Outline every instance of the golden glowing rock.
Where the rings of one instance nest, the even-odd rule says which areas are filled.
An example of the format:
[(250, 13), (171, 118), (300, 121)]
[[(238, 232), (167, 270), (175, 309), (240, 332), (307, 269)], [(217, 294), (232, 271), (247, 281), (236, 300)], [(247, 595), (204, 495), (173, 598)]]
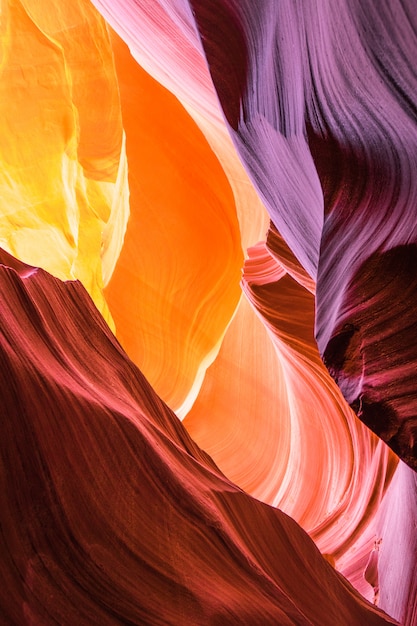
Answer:
[(114, 34), (113, 41), (121, 98), (124, 128), (127, 134), (131, 214), (123, 249), (113, 277), (106, 291), (106, 297), (115, 320), (118, 337), (130, 356), (140, 367), (156, 390), (171, 407), (184, 414), (192, 403), (200, 387), (206, 368), (216, 355), (222, 338), (240, 298), (239, 284), (243, 259), (235, 202), (226, 176), (202, 133), (177, 99), (147, 74), (131, 56), (126, 45)]
[(102, 294), (103, 276), (108, 281), (121, 247), (128, 214), (127, 170), (117, 84), (108, 32), (104, 21), (90, 4), (83, 2), (63, 6), (56, 10), (53, 2), (10, 2), (2, 6), (0, 100), (0, 245), (25, 262), (42, 267), (62, 279), (80, 279), (89, 291), (99, 309), (110, 322), (110, 317)]

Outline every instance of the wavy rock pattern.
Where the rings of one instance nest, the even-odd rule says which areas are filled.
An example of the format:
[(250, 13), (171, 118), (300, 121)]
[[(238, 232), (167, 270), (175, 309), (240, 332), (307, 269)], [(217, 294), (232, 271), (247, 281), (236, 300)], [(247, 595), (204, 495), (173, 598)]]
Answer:
[(375, 591), (378, 596), (378, 605), (395, 617), (403, 624), (415, 624), (416, 616), (417, 579), (415, 569), (415, 556), (417, 552), (416, 526), (417, 522), (417, 495), (416, 474), (406, 464), (400, 463), (398, 469), (390, 486), (378, 516), (375, 552), (377, 556), (374, 567), (378, 575), (374, 581)]
[(263, 236), (268, 223), (266, 212), (237, 155), (226, 128), (215, 90), (213, 86), (201, 46), (192, 11), (187, 1), (179, 0), (161, 1), (149, 0), (137, 2), (122, 0), (94, 0), (94, 4), (113, 28), (128, 45), (132, 55), (139, 64), (160, 83), (176, 96), (201, 129), (219, 160), (229, 180), (234, 194), (240, 227), (243, 248), (253, 245)]
[[(249, 300), (263, 319), (268, 329), (284, 374), (284, 387), (290, 408), (288, 424), (283, 423), (281, 414), (281, 430), (291, 436), (287, 447), (288, 461), (282, 480), (276, 474), (271, 483), (278, 486), (277, 496), (273, 503), (292, 515), (312, 536), (321, 550), (352, 583), (367, 597), (371, 597), (364, 572), (375, 535), (375, 517), (397, 463), (385, 445), (360, 424), (345, 402), (340, 392), (321, 361), (313, 335), (314, 317), (314, 300), (311, 294), (303, 288), (287, 273), (272, 280), (271, 261), (279, 256), (290, 268), (294, 276), (298, 275), (296, 264), (288, 261), (288, 251), (282, 251), (282, 244), (272, 229), (267, 238), (268, 250), (263, 243), (251, 250), (245, 266), (243, 288)], [(270, 442), (271, 450), (284, 439), (281, 433), (274, 443)], [(262, 255), (270, 271), (265, 272), (260, 261)], [(305, 439), (304, 433), (313, 431), (312, 440)], [(281, 412), (285, 405), (281, 398)], [(272, 260), (271, 247), (275, 251)]]
[(2, 252), (0, 270), (1, 311), (1, 413), (4, 419), (1, 445), (1, 579), (0, 612), (6, 624), (127, 624), (262, 624), (379, 624), (396, 623), (364, 601), (328, 564), (302, 529), (283, 513), (251, 498), (228, 481), (205, 453), (192, 442), (178, 419), (164, 404), (122, 350), (79, 283), (63, 283), (43, 271), (23, 264)]
[(156, 391), (180, 414), (184, 414), (195, 399), (207, 367), (217, 354), (221, 340), (240, 298), (239, 282), (243, 260), (239, 227), (234, 199), (229, 183), (216, 157), (199, 129), (177, 100), (137, 65), (125, 44), (115, 34), (112, 39), (119, 84), (123, 122), (127, 137), (126, 148), (129, 165), (130, 217), (123, 249), (114, 274), (105, 292), (117, 329), (117, 335), (130, 356), (140, 367)]
[[(415, 449), (416, 354), (415, 117), (417, 12), (410, 1), (326, 0), (322, 2), (227, 0), (93, 0), (103, 18), (89, 1), (11, 0), (1, 3), (0, 36), (0, 244), (12, 254), (64, 280), (78, 278), (88, 291), (129, 354), (149, 380), (149, 384), (127, 358), (78, 283), (65, 284), (2, 253), (0, 324), (2, 380), (0, 622), (7, 624), (226, 623), (366, 624), (392, 622), (367, 604), (322, 558), (301, 529), (281, 512), (252, 499), (229, 481), (291, 515), (309, 533), (327, 560), (363, 594), (407, 626), (417, 625), (415, 524), (416, 516)], [(209, 452), (228, 479), (192, 441), (155, 391), (177, 411), (191, 435)], [(381, 438), (409, 465), (398, 463)], [(243, 297), (239, 285), (244, 254)], [(368, 428), (356, 419), (341, 393)]]
[[(195, 439), (213, 458), (231, 479), (257, 497), (283, 509), (307, 529), (317, 542), (321, 550), (338, 558), (355, 538), (355, 525), (363, 526), (371, 519), (380, 501), (386, 472), (392, 473), (394, 465), (386, 447), (380, 443), (357, 421), (321, 362), (313, 336), (314, 298), (280, 269), (263, 244), (249, 250), (250, 256), (245, 265), (244, 291), (265, 324), (252, 312), (245, 298), (226, 334), (218, 357), (208, 371), (197, 401), (183, 422)], [(314, 427), (314, 447), (303, 435)], [(345, 526), (338, 536), (338, 520), (343, 516)], [(361, 475), (362, 466), (367, 466), (367, 475)], [(351, 452), (354, 447), (357, 466)]]
[[(413, 374), (417, 356), (413, 323), (402, 310), (415, 310), (416, 284), (407, 274), (414, 262), (417, 187), (412, 173), (416, 167), (416, 76), (407, 60), (417, 55), (416, 15), (411, 2), (395, 3), (395, 14), (391, 2), (260, 3), (214, 0), (191, 0), (211, 74), (237, 148), (270, 213), (273, 222), (309, 275), (317, 280), (317, 338), (321, 354), (348, 401), (357, 410), (359, 417), (392, 447), (412, 468), (417, 469), (415, 441), (417, 388)], [(381, 334), (375, 327), (380, 311), (391, 309), (380, 322), (387, 329)], [(392, 263), (391, 275), (385, 272)]]

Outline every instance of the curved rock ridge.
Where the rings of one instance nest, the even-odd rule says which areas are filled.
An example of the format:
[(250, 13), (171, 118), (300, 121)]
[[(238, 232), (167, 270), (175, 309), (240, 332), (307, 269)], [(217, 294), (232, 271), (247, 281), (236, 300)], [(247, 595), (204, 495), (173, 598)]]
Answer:
[(113, 275), (104, 293), (115, 322), (117, 336), (131, 358), (141, 369), (158, 394), (180, 415), (184, 415), (195, 400), (207, 367), (217, 354), (222, 338), (241, 296), (239, 285), (243, 255), (235, 202), (229, 182), (220, 164), (201, 131), (178, 100), (138, 65), (121, 39), (112, 32), (112, 44), (118, 80), (129, 170), (130, 216), (123, 247)]
[[(415, 312), (416, 292), (412, 270), (416, 241), (417, 169), (417, 78), (413, 64), (417, 54), (417, 16), (413, 2), (346, 0), (302, 3), (289, 1), (253, 3), (249, 0), (190, 0), (207, 61), (234, 143), (279, 232), (310, 277), (316, 280), (316, 334), (320, 352), (358, 415), (410, 466), (416, 470), (417, 384), (413, 372), (417, 363), (415, 329), (403, 307)], [(358, 308), (369, 321), (385, 309), (384, 320), (363, 323), (358, 331)], [(384, 272), (392, 259), (399, 281)], [(374, 326), (388, 325), (381, 335)]]
[[(305, 129), (305, 76), (306, 72), (305, 13), (315, 10), (309, 5), (290, 1), (253, 3), (248, 0), (190, 0), (194, 13), (211, 76), (238, 152), (276, 227), (311, 278), (316, 279), (323, 219), (323, 194), (319, 178), (308, 144)], [(232, 84), (236, 90), (231, 94)]]
[(241, 230), (242, 244), (244, 249), (256, 243), (263, 235), (268, 222), (267, 213), (247, 174), (235, 150), (224, 122), (222, 111), (208, 70), (205, 56), (201, 46), (191, 7), (187, 0), (142, 0), (138, 2), (134, 0), (94, 0), (93, 4), (127, 45), (132, 55), (139, 65), (162, 85), (175, 95), (198, 125), (218, 158), (230, 182), (236, 202), (236, 208)]
[(0, 356), (2, 436), (0, 440), (1, 488), (0, 612), (2, 623), (19, 626), (23, 624), (175, 624), (313, 624), (322, 625), (387, 624), (396, 622), (366, 602), (323, 558), (305, 532), (285, 514), (248, 496), (224, 477), (210, 458), (193, 443), (181, 423), (155, 393), (123, 351), (80, 283), (62, 282), (42, 270), (28, 266), (0, 252)]
[(370, 558), (369, 565), (372, 571), (366, 570), (375, 577), (373, 583), (379, 606), (387, 611), (403, 624), (412, 625), (416, 623), (417, 608), (417, 580), (415, 568), (415, 556), (417, 552), (417, 537), (416, 533), (417, 519), (417, 474), (401, 461), (377, 517), (376, 538), (374, 552), (374, 559)]
[[(289, 405), (289, 420), (281, 422), (281, 435), (275, 444), (289, 450), (284, 474), (276, 477), (277, 493), (274, 503), (295, 518), (310, 534), (324, 553), (331, 554), (337, 563), (362, 535), (374, 519), (397, 464), (395, 457), (383, 443), (371, 434), (365, 426), (358, 421), (321, 361), (313, 333), (314, 319), (314, 296), (287, 274), (269, 282), (264, 281), (265, 271), (259, 261), (261, 249), (276, 264), (265, 244), (260, 244), (250, 250), (243, 277), (243, 289), (252, 305), (264, 321), (274, 345), (282, 371), (285, 392)], [(313, 429), (315, 434), (311, 441), (303, 435)], [(343, 560), (343, 569), (347, 567), (347, 561)], [(290, 444), (283, 444), (287, 436)], [(281, 401), (282, 412), (286, 404)], [(297, 274), (292, 264), (292, 273)]]

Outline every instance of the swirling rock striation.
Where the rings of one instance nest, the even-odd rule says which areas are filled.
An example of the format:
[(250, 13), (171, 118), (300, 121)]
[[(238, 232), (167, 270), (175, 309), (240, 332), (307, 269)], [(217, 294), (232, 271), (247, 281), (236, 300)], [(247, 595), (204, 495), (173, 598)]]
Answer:
[(322, 558), (310, 538), (285, 514), (251, 498), (225, 478), (208, 456), (194, 444), (177, 418), (158, 397), (121, 348), (80, 283), (63, 283), (40, 269), (30, 267), (2, 252), (0, 270), (0, 356), (2, 436), (0, 440), (2, 526), (0, 537), (0, 615), (3, 624), (148, 624), (321, 624), (386, 624), (395, 622), (368, 603)]
[(417, 76), (412, 66), (417, 54), (417, 16), (413, 2), (380, 1), (267, 2), (253, 3), (248, 0), (191, 0), (207, 61), (235, 145), (280, 234), (309, 275), (316, 280), (316, 336), (321, 354), (348, 400), (360, 416), (408, 465), (417, 470), (417, 382), (413, 373), (417, 363), (417, 342), (411, 311), (415, 311), (417, 292), (412, 269), (415, 265), (417, 184), (414, 173), (417, 167), (416, 110)]

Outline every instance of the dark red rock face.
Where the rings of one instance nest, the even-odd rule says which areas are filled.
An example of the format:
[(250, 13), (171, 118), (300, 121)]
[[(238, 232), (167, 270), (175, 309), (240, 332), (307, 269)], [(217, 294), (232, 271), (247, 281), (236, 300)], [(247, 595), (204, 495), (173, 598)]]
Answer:
[(341, 329), (330, 340), (324, 352), (324, 361), (347, 399), (365, 424), (380, 436), (413, 469), (417, 470), (417, 380), (415, 374), (415, 356), (417, 352), (417, 321), (415, 313), (417, 304), (417, 245), (395, 247), (384, 253), (374, 253), (357, 271), (346, 291), (346, 296), (340, 309)]
[(0, 356), (2, 436), (0, 440), (1, 466), (0, 623), (9, 625), (138, 624), (322, 624), (381, 624), (394, 622), (366, 602), (327, 563), (301, 528), (283, 513), (251, 498), (226, 480), (208, 456), (193, 443), (175, 415), (166, 407), (122, 350), (79, 283), (63, 283), (39, 269), (29, 267), (2, 253), (0, 271)]

